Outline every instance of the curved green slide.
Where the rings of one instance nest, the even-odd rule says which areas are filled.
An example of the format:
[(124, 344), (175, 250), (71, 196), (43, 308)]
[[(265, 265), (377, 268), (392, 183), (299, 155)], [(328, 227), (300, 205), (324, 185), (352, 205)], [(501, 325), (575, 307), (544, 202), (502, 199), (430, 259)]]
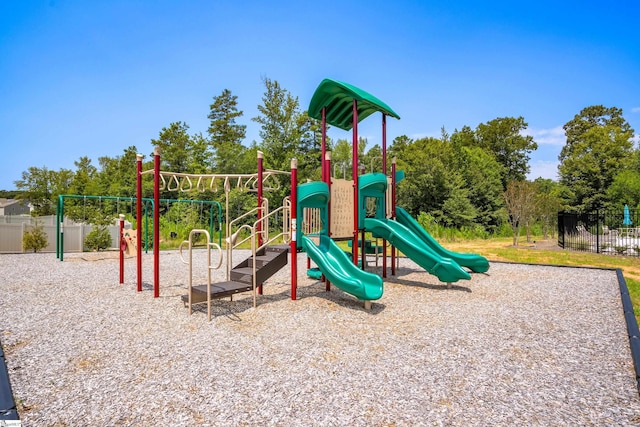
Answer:
[(302, 235), (301, 240), (302, 247), (324, 275), (328, 279), (337, 287), (361, 300), (375, 300), (380, 299), (383, 293), (383, 282), (381, 277), (371, 273), (359, 269), (336, 243), (330, 237), (323, 235), (320, 236), (320, 244), (318, 247), (308, 236)]
[(487, 259), (481, 255), (469, 253), (458, 253), (450, 251), (441, 246), (429, 233), (424, 230), (422, 226), (403, 209), (400, 207), (396, 206), (396, 220), (401, 224), (408, 228), (413, 234), (417, 236), (431, 249), (440, 256), (452, 259), (461, 266), (466, 267), (477, 273), (483, 273), (489, 270), (489, 263)]
[(366, 230), (371, 231), (374, 237), (380, 237), (388, 241), (420, 266), (443, 282), (455, 282), (462, 279), (469, 280), (471, 277), (467, 271), (454, 261), (449, 258), (442, 257), (433, 251), (406, 227), (400, 223), (390, 220), (382, 220), (370, 218), (364, 220)]

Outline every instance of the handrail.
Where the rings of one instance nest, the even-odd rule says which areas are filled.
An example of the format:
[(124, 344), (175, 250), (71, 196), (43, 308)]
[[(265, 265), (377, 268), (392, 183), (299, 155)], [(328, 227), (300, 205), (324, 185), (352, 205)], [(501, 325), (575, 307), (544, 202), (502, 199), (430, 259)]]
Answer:
[(262, 217), (253, 223), (253, 227), (251, 227), (253, 231), (250, 236), (251, 240), (251, 245), (252, 257), (254, 261), (252, 264), (252, 281), (254, 309), (257, 305), (257, 297), (256, 293), (257, 281), (257, 275), (255, 258), (258, 251), (266, 247), (270, 243), (274, 241), (279, 237), (284, 235), (285, 233), (280, 233), (262, 244), (258, 247), (256, 247), (256, 238), (258, 233), (256, 233), (257, 227), (259, 223), (266, 221), (272, 216), (276, 214), (281, 211), (285, 211), (287, 208), (284, 202), (282, 206)]
[[(216, 242), (211, 242), (210, 236), (208, 231), (203, 229), (193, 229), (189, 234), (189, 239), (182, 242), (179, 246), (179, 254), (182, 262), (189, 265), (189, 287), (188, 294), (189, 314), (192, 314), (192, 299), (193, 277), (193, 238), (196, 233), (204, 233), (206, 237), (207, 259), (207, 302), (208, 320), (211, 321), (211, 270), (215, 270), (220, 268), (222, 264), (222, 260), (223, 256), (221, 247)], [(211, 267), (211, 248), (215, 248), (218, 249), (219, 255), (219, 261), (216, 267)], [(188, 244), (189, 256), (189, 260), (185, 261), (182, 250), (185, 244)]]
[[(274, 210), (265, 216), (255, 222), (254, 222), (253, 226), (254, 230), (257, 227), (258, 223), (263, 222), (272, 216), (282, 211), (284, 217), (286, 211), (288, 215), (290, 208), (290, 201), (288, 207), (285, 201), (282, 206)], [(283, 236), (291, 235), (285, 231), (287, 230), (283, 230), (283, 232), (276, 235), (270, 238), (267, 237), (266, 242), (261, 245), (262, 246), (257, 247), (256, 252), (265, 247), (279, 238), (279, 237)], [(290, 236), (289, 239), (285, 238), (283, 239), (285, 243), (290, 242)], [(283, 227), (286, 223), (284, 221)]]
[[(254, 234), (254, 230), (247, 224), (244, 225), (238, 228), (235, 233), (231, 234), (232, 226), (244, 218), (248, 216), (252, 215), (256, 213), (263, 208), (261, 207), (257, 207), (249, 211), (236, 218), (230, 222), (228, 222), (227, 229), (227, 243), (226, 247), (227, 255), (227, 263), (226, 276), (227, 280), (230, 280), (230, 274), (232, 263), (232, 252), (236, 247), (250, 239), (253, 234)], [(241, 240), (240, 242), (234, 242), (233, 235), (238, 236), (241, 230), (247, 228), (250, 230), (250, 236)]]

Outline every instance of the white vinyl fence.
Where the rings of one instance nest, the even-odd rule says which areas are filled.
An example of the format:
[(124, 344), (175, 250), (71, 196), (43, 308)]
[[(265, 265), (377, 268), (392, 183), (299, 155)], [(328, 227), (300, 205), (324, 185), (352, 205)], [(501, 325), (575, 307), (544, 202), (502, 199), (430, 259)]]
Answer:
[[(23, 236), (26, 231), (29, 231), (36, 226), (36, 222), (43, 227), (48, 239), (48, 245), (41, 252), (56, 252), (56, 235), (57, 231), (56, 220), (56, 216), (51, 216), (34, 218), (27, 215), (16, 215), (14, 216), (0, 216), (0, 253), (23, 253)], [(93, 225), (89, 224), (76, 223), (66, 218), (63, 223), (64, 249), (64, 253), (75, 252), (81, 252), (85, 251), (84, 241), (87, 234), (93, 229)], [(111, 245), (110, 249), (119, 249), (119, 225), (108, 226), (111, 237)]]

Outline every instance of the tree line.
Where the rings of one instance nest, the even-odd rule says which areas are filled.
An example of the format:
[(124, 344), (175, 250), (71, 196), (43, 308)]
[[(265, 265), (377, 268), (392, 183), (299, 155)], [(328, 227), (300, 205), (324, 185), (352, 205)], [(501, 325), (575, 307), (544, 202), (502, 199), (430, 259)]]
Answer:
[[(621, 208), (625, 204), (636, 208), (640, 202), (640, 154), (633, 141), (634, 134), (621, 109), (596, 105), (584, 108), (564, 125), (566, 143), (560, 154), (559, 181), (540, 178), (528, 182), (530, 154), (538, 148), (534, 138), (524, 132), (528, 125), (523, 117), (501, 117), (473, 127), (465, 126), (449, 134), (443, 127), (440, 136), (412, 139), (404, 135), (395, 138), (389, 146), (387, 164), (396, 156), (398, 170), (405, 170), (406, 178), (398, 187), (398, 203), (432, 232), (442, 229), (457, 230), (470, 238), (513, 234), (515, 244), (522, 228), (530, 235), (533, 226), (545, 235), (554, 233), (558, 210), (569, 208), (586, 211), (607, 208)], [(190, 133), (188, 124), (178, 120), (162, 128), (152, 145), (162, 150), (162, 170), (186, 173), (250, 173), (255, 171), (257, 150), (265, 152), (265, 168), (288, 170), (291, 157), (298, 158), (300, 182), (320, 179), (321, 141), (320, 123), (301, 109), (299, 100), (275, 80), (263, 78), (265, 91), (258, 107), (259, 115), (250, 119), (260, 125), (259, 141), (246, 142), (246, 125), (242, 124), (244, 113), (238, 109), (237, 97), (227, 88), (213, 98), (208, 114), (209, 126), (206, 133)], [(59, 194), (100, 195), (130, 197), (136, 195), (136, 146), (128, 146), (120, 156), (98, 158), (96, 166), (88, 156), (74, 162), (76, 170), (62, 169), (56, 171), (32, 166), (15, 183), (19, 198), (29, 199), (36, 215), (54, 214)], [(351, 179), (351, 144), (347, 138), (334, 141), (327, 138), (336, 176)], [(358, 145), (360, 164), (367, 171), (381, 171), (382, 151), (378, 144), (367, 148), (367, 141), (361, 138)], [(256, 205), (254, 198), (234, 191), (231, 202), (239, 212)], [(224, 193), (209, 192), (195, 195), (172, 194), (165, 191), (163, 198), (188, 197), (224, 201)], [(271, 195), (275, 207), (289, 190), (285, 184), (278, 194)], [(152, 197), (152, 181), (144, 180), (143, 197)], [(144, 170), (153, 168), (152, 153), (144, 158)]]

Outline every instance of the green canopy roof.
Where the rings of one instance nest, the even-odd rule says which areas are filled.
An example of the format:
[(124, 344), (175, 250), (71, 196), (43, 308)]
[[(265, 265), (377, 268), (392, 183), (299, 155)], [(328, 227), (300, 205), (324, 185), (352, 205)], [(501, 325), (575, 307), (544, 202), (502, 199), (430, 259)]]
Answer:
[(324, 79), (317, 88), (311, 100), (308, 112), (309, 116), (316, 119), (322, 119), (322, 108), (326, 106), (326, 120), (328, 124), (335, 126), (344, 130), (350, 130), (353, 125), (353, 99), (357, 100), (358, 123), (373, 113), (378, 111), (390, 116), (401, 119), (390, 107), (380, 100), (367, 92), (347, 83), (342, 82), (330, 79)]

